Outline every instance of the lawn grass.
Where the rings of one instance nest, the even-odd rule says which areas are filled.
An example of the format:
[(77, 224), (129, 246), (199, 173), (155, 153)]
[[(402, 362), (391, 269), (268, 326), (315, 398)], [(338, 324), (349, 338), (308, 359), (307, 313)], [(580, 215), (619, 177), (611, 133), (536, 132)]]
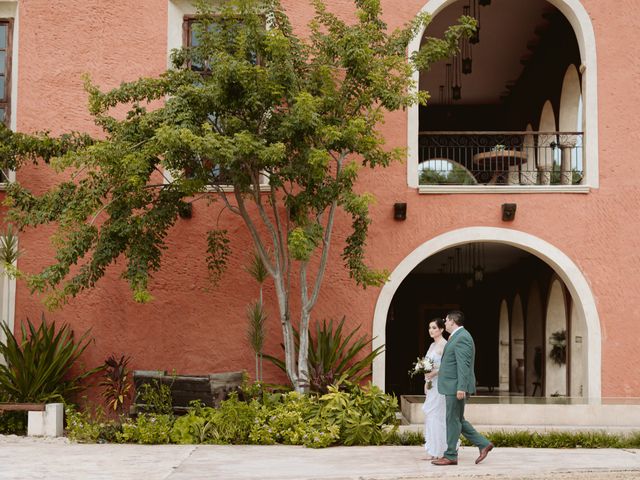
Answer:
[[(525, 431), (496, 431), (483, 434), (497, 447), (544, 448), (627, 448), (636, 449), (640, 448), (640, 431), (627, 434), (615, 434), (602, 431), (576, 432), (551, 432), (541, 433)], [(390, 438), (387, 444), (392, 445), (424, 445), (423, 433), (407, 431), (401, 433), (397, 433)], [(462, 438), (462, 446), (470, 446), (469, 442)]]

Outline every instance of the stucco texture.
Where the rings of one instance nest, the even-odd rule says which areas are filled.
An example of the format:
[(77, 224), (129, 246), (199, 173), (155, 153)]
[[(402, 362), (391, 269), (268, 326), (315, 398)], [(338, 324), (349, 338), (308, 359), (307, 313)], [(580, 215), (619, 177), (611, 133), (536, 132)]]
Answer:
[[(393, 270), (413, 249), (437, 235), (468, 226), (490, 226), (517, 229), (547, 241), (565, 253), (580, 269), (594, 293), (602, 329), (602, 396), (640, 396), (640, 377), (629, 374), (640, 369), (639, 343), (636, 324), (640, 314), (640, 260), (635, 246), (640, 223), (635, 214), (640, 208), (640, 166), (634, 148), (638, 143), (637, 113), (640, 109), (637, 79), (640, 72), (640, 58), (628, 44), (637, 34), (637, 1), (608, 2), (584, 0), (595, 30), (598, 58), (599, 153), (600, 188), (587, 194), (468, 194), (422, 195), (407, 186), (407, 164), (399, 162), (383, 170), (363, 170), (357, 190), (373, 192), (377, 199), (371, 210), (373, 220), (368, 245), (368, 258), (375, 267)], [(195, 373), (245, 369), (253, 372), (253, 354), (246, 341), (245, 306), (257, 296), (258, 286), (244, 270), (252, 246), (244, 229), (228, 210), (221, 215), (220, 223), (234, 238), (230, 267), (218, 288), (209, 285), (204, 258), (205, 232), (215, 224), (221, 205), (195, 202), (192, 219), (180, 219), (171, 232), (163, 266), (152, 282), (153, 303), (141, 305), (133, 302), (127, 284), (118, 278), (120, 265), (113, 266), (97, 287), (78, 296), (61, 310), (47, 314), (48, 318), (70, 323), (78, 333), (90, 328), (95, 342), (83, 358), (89, 367), (101, 363), (110, 353), (132, 355), (132, 368)], [(157, 75), (166, 67), (167, 1), (33, 0), (20, 3), (20, 37), (17, 123), (19, 131), (51, 130), (54, 134), (76, 129), (98, 134), (87, 113), (81, 75), (87, 73), (103, 90), (140, 76)], [(362, 331), (370, 332), (379, 289), (356, 287), (341, 264), (340, 253), (349, 223), (345, 216), (338, 217), (331, 260), (314, 319), (346, 317), (350, 326), (362, 325)], [(50, 228), (22, 233), (19, 242), (24, 252), (18, 267), (33, 273), (51, 260)], [(389, 25), (393, 27), (407, 22), (423, 7), (425, 0), (381, 1)], [(267, 353), (280, 354), (281, 335), (272, 283), (268, 280), (264, 289), (269, 311)], [(407, 113), (389, 113), (382, 128), (389, 147), (406, 147)], [(25, 318), (39, 318), (43, 304), (18, 280), (16, 304), (16, 325)], [(30, 166), (19, 172), (19, 180), (39, 193), (54, 184), (56, 178), (48, 168)], [(306, 2), (288, 0), (283, 2), (301, 30), (312, 14)], [(517, 203), (517, 217), (512, 223), (501, 222), (501, 203)], [(393, 203), (407, 202), (407, 221), (393, 221)], [(349, 0), (330, 0), (331, 9), (345, 15), (352, 7)], [(283, 380), (275, 368), (265, 363), (266, 380)]]

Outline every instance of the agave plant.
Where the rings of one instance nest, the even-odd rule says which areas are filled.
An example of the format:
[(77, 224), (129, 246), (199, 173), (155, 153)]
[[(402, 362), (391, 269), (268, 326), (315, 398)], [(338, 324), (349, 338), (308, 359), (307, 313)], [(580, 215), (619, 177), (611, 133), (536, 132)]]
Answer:
[(91, 342), (88, 330), (77, 342), (73, 332), (67, 324), (56, 330), (55, 322), (47, 324), (43, 315), (41, 324), (37, 328), (27, 319), (21, 326), (21, 342), (17, 339), (7, 325), (0, 323), (5, 340), (0, 343), (0, 354), (4, 359), (5, 364), (0, 364), (0, 391), (12, 402), (43, 402), (69, 399), (71, 395), (83, 388), (81, 381), (103, 368), (100, 367), (74, 375), (70, 375), (71, 368)]
[[(380, 346), (374, 349), (369, 353), (363, 356), (363, 350), (373, 341), (364, 334), (356, 338), (360, 325), (348, 333), (343, 333), (346, 318), (344, 316), (334, 327), (334, 321), (323, 321), (316, 324), (315, 335), (310, 339), (308, 361), (311, 391), (323, 394), (327, 393), (331, 385), (337, 386), (350, 384), (357, 384), (370, 375), (373, 361), (382, 351), (385, 346)], [(269, 355), (263, 356), (271, 361), (286, 373), (284, 361)], [(299, 344), (299, 334), (295, 331), (296, 350)]]

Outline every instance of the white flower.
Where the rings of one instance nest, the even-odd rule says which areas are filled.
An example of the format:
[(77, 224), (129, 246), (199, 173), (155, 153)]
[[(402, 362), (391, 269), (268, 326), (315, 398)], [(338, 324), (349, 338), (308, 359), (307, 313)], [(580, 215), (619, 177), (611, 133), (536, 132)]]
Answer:
[(434, 366), (433, 360), (430, 357), (426, 356), (423, 358), (418, 358), (412, 370), (408, 373), (412, 376), (419, 374), (425, 374), (430, 372), (433, 370)]

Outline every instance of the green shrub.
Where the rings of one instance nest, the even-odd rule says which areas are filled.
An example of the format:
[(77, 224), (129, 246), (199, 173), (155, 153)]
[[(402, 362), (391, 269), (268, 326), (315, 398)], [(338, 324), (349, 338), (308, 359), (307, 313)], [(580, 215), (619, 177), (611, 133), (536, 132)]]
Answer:
[(303, 439), (307, 431), (306, 419), (313, 417), (313, 407), (314, 397), (307, 396), (294, 392), (284, 394), (273, 394), (267, 397), (265, 404), (261, 405), (254, 403), (257, 411), (253, 426), (249, 435), (250, 442), (265, 445), (279, 443), (294, 445), (303, 445)]
[(154, 415), (156, 414), (142, 414), (137, 417), (135, 421), (129, 420), (122, 424), (122, 432), (117, 434), (117, 440), (126, 443), (155, 444), (163, 444), (170, 443), (171, 438), (171, 433), (174, 420), (173, 416), (164, 414)]
[(6, 434), (25, 435), (27, 430), (27, 412), (22, 412), (18, 411), (16, 412), (5, 412), (0, 415), (0, 434)]
[(396, 431), (389, 435), (385, 443), (386, 445), (409, 446), (413, 446), (424, 445), (425, 441), (424, 436), (422, 432), (406, 431), (400, 433)]
[[(497, 447), (551, 448), (640, 448), (640, 431), (629, 435), (620, 435), (612, 434), (602, 431), (578, 432), (549, 432), (543, 433), (523, 431), (510, 432), (499, 431), (486, 434), (487, 438)], [(466, 439), (462, 438), (462, 445), (468, 446)]]
[(136, 403), (143, 404), (144, 406), (145, 413), (161, 415), (173, 415), (173, 405), (170, 386), (159, 382), (157, 380), (153, 380), (153, 382), (142, 384), (137, 394)]
[(177, 418), (173, 425), (170, 436), (172, 442), (180, 444), (191, 444), (214, 443), (214, 439), (216, 435), (214, 431), (214, 422), (216, 410), (210, 407), (204, 407), (200, 401), (191, 402), (192, 409), (187, 414)]
[(341, 391), (334, 387), (329, 387), (329, 393), (319, 398), (314, 421), (318, 425), (338, 426), (339, 430), (339, 440), (342, 445), (377, 445), (384, 444), (397, 430), (397, 423), (395, 415), (398, 407), (396, 398), (381, 391), (378, 387), (370, 385), (366, 388), (362, 388), (356, 385), (350, 385), (350, 391)]
[(212, 430), (216, 443), (245, 444), (249, 442), (250, 431), (255, 421), (259, 404), (256, 402), (248, 403), (238, 400), (237, 393), (233, 392), (228, 399), (222, 402), (219, 409), (216, 410), (213, 419), (214, 426)]
[(98, 407), (92, 412), (89, 410), (82, 412), (76, 410), (72, 407), (68, 406), (65, 411), (66, 421), (66, 432), (69, 439), (83, 443), (110, 443), (118, 441), (118, 435), (122, 433), (122, 428), (120, 422), (116, 420), (107, 418), (102, 408)]
[(5, 323), (0, 322), (0, 326), (5, 337), (5, 341), (0, 343), (0, 356), (4, 357), (6, 365), (0, 363), (0, 390), (9, 401), (20, 402), (44, 402), (67, 399), (82, 388), (81, 381), (101, 369), (100, 367), (70, 377), (69, 374), (72, 367), (91, 342), (88, 331), (76, 342), (73, 331), (66, 324), (56, 331), (55, 321), (48, 326), (43, 315), (41, 325), (37, 328), (28, 320), (21, 325), (21, 342), (17, 339)]

